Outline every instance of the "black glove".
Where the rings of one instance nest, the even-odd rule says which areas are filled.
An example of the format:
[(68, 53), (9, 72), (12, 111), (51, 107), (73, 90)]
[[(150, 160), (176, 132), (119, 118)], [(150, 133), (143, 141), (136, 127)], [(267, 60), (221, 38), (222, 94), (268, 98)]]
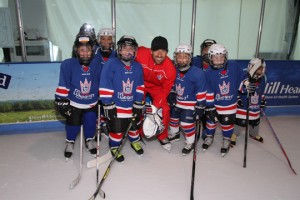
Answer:
[(194, 118), (195, 120), (200, 119), (203, 117), (205, 109), (205, 106), (196, 104), (195, 107), (194, 114)]
[(237, 98), (237, 106), (238, 108), (242, 108), (243, 106), (243, 102), (240, 97), (239, 95)]
[(176, 96), (178, 95), (173, 91), (171, 91), (167, 98), (167, 99), (169, 106), (173, 107), (174, 106), (176, 105), (177, 100)]
[(213, 106), (209, 107), (206, 107), (205, 111), (206, 115), (207, 118), (215, 123), (218, 122), (218, 114), (215, 107)]
[(264, 98), (262, 98), (261, 101), (260, 108), (265, 109), (266, 108), (267, 100)]
[(115, 103), (111, 103), (113, 104), (104, 104), (103, 106), (104, 112), (104, 116), (109, 120), (113, 120), (117, 115), (117, 109)]
[(65, 98), (61, 99), (56, 98), (54, 102), (56, 112), (60, 114), (60, 115), (64, 117), (68, 117), (71, 116), (72, 112), (71, 111), (72, 109), (70, 105), (70, 100)]
[(256, 88), (256, 84), (253, 82), (249, 82), (248, 80), (244, 82), (244, 84), (248, 93), (249, 95), (250, 93), (250, 95), (255, 93)]
[(143, 102), (134, 102), (133, 105), (132, 109), (133, 115), (134, 116), (139, 119), (141, 116), (142, 116), (145, 105)]

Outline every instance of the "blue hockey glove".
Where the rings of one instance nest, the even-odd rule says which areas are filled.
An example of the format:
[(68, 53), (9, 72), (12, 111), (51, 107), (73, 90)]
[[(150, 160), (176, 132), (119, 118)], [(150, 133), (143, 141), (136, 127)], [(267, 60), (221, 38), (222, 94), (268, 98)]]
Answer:
[(249, 94), (251, 95), (255, 93), (256, 88), (256, 84), (254, 82), (250, 82), (247, 80), (245, 81), (244, 82), (244, 86), (245, 86), (248, 93)]
[(261, 101), (260, 108), (265, 109), (266, 108), (267, 100), (264, 98), (262, 98)]
[(115, 103), (110, 103), (112, 104), (104, 104), (103, 106), (104, 112), (104, 116), (109, 120), (113, 120), (117, 115), (117, 109)]
[(196, 104), (195, 106), (194, 115), (194, 119), (196, 120), (197, 119), (201, 119), (203, 117), (205, 109), (205, 106)]
[(238, 108), (242, 108), (243, 106), (243, 102), (240, 97), (239, 95), (237, 98), (237, 106)]

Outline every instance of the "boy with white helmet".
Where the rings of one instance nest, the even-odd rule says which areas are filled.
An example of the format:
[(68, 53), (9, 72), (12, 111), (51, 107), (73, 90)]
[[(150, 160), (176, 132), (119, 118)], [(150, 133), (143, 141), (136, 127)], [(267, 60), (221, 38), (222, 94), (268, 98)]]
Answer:
[(191, 65), (192, 53), (192, 49), (191, 45), (187, 44), (179, 44), (176, 48), (174, 54), (174, 61), (176, 69), (176, 77), (175, 82), (170, 93), (168, 97), (168, 102), (171, 107), (170, 129), (169, 140), (171, 141), (180, 140), (180, 135), (179, 128), (180, 126), (185, 136), (186, 141), (186, 145), (182, 150), (182, 154), (185, 155), (189, 153), (193, 150), (194, 146), (195, 134), (195, 126), (194, 122), (196, 118), (200, 119), (204, 114), (206, 94), (206, 83), (203, 71), (196, 67)]
[(217, 122), (219, 122), (222, 131), (223, 139), (223, 144), (221, 148), (221, 153), (223, 157), (228, 153), (230, 146), (230, 139), (234, 129), (235, 113), (236, 115), (237, 108), (236, 101), (237, 103), (238, 90), (241, 86), (243, 74), (242, 68), (236, 62), (232, 61), (228, 61), (228, 53), (226, 49), (223, 45), (219, 44), (213, 44), (209, 49), (208, 54), (210, 66), (205, 73), (207, 84), (206, 108), (205, 112), (207, 117), (206, 128), (206, 137), (202, 147), (204, 151), (213, 143), (214, 135), (216, 130)]
[[(249, 134), (251, 138), (260, 142), (263, 142), (263, 138), (258, 134), (258, 129), (260, 121), (260, 109), (264, 109), (266, 105), (266, 101), (264, 93), (266, 83), (264, 75), (265, 75), (266, 64), (264, 59), (258, 58), (253, 58), (249, 63), (247, 69), (247, 76), (244, 81), (244, 85), (239, 94), (239, 98), (237, 102), (238, 109), (236, 115), (235, 124), (241, 127), (245, 127), (246, 125), (247, 110), (249, 105)], [(234, 145), (236, 144), (236, 137), (240, 132), (237, 128), (231, 138), (231, 144)]]
[(115, 34), (112, 28), (101, 28), (97, 36), (97, 41), (99, 45), (100, 46), (96, 49), (95, 54), (96, 59), (101, 60), (99, 61), (103, 64), (108, 60), (112, 58), (116, 57), (116, 53), (114, 50), (114, 38)]

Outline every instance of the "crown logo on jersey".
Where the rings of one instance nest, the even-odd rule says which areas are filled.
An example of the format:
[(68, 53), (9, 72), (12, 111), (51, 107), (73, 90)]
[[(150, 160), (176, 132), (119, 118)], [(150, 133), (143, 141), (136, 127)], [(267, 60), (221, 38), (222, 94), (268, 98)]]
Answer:
[(130, 81), (129, 77), (126, 82), (126, 83), (123, 81), (122, 80), (123, 86), (123, 93), (127, 95), (131, 94), (132, 93), (133, 83), (135, 81), (130, 82)]
[(186, 87), (181, 87), (181, 84), (177, 85), (176, 86), (176, 91), (177, 95), (182, 96), (184, 92), (185, 88)]
[(259, 101), (259, 95), (255, 92), (251, 97), (251, 104), (253, 105), (257, 105)]
[(230, 83), (229, 81), (227, 85), (225, 82), (226, 81), (223, 81), (223, 85), (221, 85), (219, 84), (220, 91), (222, 95), (227, 95), (229, 93), (230, 89)]
[(86, 95), (90, 93), (91, 84), (91, 80), (89, 83), (86, 78), (84, 82), (81, 82), (80, 80), (81, 92), (83, 95)]

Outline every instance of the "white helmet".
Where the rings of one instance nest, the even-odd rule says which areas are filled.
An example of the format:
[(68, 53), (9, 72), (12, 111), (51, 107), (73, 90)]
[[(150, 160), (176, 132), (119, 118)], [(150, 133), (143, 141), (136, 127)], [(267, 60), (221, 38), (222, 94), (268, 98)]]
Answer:
[(112, 28), (102, 28), (99, 30), (98, 37), (99, 38), (101, 36), (114, 36), (115, 34)]
[[(249, 62), (247, 70), (249, 77), (250, 78), (256, 80), (257, 80), (263, 76), (264, 76), (265, 72), (266, 64), (264, 60), (265, 59), (258, 58), (254, 58)], [(262, 68), (262, 70), (258, 73), (256, 73), (257, 71), (261, 66)]]
[[(192, 49), (191, 45), (187, 44), (179, 44), (175, 49), (173, 56), (174, 56), (174, 62), (177, 67), (178, 67), (179, 71), (186, 71), (190, 68), (190, 64), (193, 54), (192, 56), (193, 52), (192, 54)], [(181, 63), (183, 64), (177, 63), (176, 55), (179, 53), (185, 53), (189, 55), (189, 59), (188, 63)]]
[[(212, 67), (212, 68), (216, 69), (220, 69), (224, 67), (227, 61), (228, 57), (228, 52), (225, 47), (221, 44), (214, 44), (209, 48), (208, 53), (209, 62)], [(224, 55), (225, 57), (224, 63), (220, 65), (214, 65), (212, 61), (212, 56), (214, 55)]]

